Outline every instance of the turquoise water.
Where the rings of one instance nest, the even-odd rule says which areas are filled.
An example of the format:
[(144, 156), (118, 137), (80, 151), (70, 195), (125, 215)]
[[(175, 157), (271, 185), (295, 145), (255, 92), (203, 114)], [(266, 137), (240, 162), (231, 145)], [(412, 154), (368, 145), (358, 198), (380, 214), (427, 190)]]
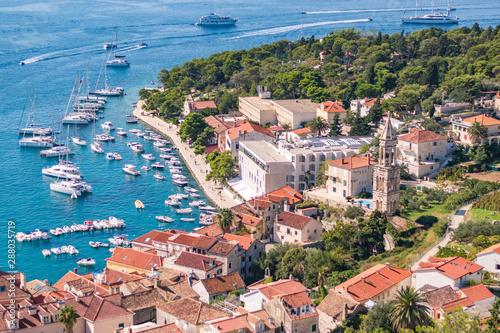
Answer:
[[(40, 122), (51, 122), (53, 117), (60, 117), (67, 104), (75, 78), (82, 75), (88, 61), (91, 81), (94, 85), (104, 57), (102, 43), (112, 41), (117, 29), (119, 46), (128, 49), (124, 52), (132, 66), (125, 69), (108, 69), (109, 86), (123, 86), (128, 94), (120, 98), (110, 98), (104, 116), (118, 127), (146, 129), (142, 124), (125, 125), (125, 115), (130, 114), (139, 89), (154, 82), (161, 67), (169, 68), (196, 57), (206, 57), (215, 52), (246, 48), (284, 39), (294, 40), (312, 35), (319, 38), (336, 29), (354, 27), (364, 30), (381, 30), (388, 33), (417, 29), (422, 26), (408, 25), (403, 27), (399, 19), (405, 6), (404, 2), (394, 0), (382, 1), (262, 1), (153, 1), (139, 0), (115, 1), (52, 0), (38, 1), (14, 0), (0, 3), (0, 97), (2, 101), (0, 122), (2, 170), (0, 176), (2, 207), (0, 211), (4, 236), (0, 240), (0, 269), (7, 270), (7, 221), (12, 218), (16, 223), (16, 231), (29, 231), (37, 228), (44, 229), (113, 216), (126, 220), (127, 228), (120, 232), (106, 231), (62, 236), (51, 240), (17, 244), (16, 269), (24, 271), (28, 279), (39, 278), (54, 282), (68, 270), (73, 269), (78, 258), (91, 257), (97, 260), (96, 269), (104, 267), (108, 249), (94, 249), (87, 245), (90, 240), (105, 241), (115, 233), (124, 233), (133, 238), (155, 228), (174, 227), (188, 230), (198, 227), (197, 223), (158, 224), (153, 217), (172, 212), (163, 204), (168, 195), (179, 191), (168, 178), (163, 182), (154, 179), (152, 173), (136, 178), (125, 176), (121, 169), (126, 162), (141, 166), (148, 163), (125, 146), (125, 141), (143, 141), (134, 137), (116, 139), (116, 143), (104, 143), (105, 150), (121, 153), (123, 160), (108, 162), (103, 155), (96, 155), (87, 147), (73, 147), (77, 154), (70, 159), (82, 168), (86, 181), (93, 185), (94, 193), (75, 201), (49, 190), (50, 179), (41, 175), (41, 168), (57, 161), (42, 159), (36, 149), (20, 149), (16, 132), (29, 89), (37, 90), (37, 117)], [(463, 0), (453, 2), (462, 25), (470, 26), (477, 20), (483, 27), (499, 24), (500, 0), (478, 3)], [(236, 26), (217, 29), (208, 29), (192, 25), (202, 15), (214, 12), (240, 18)], [(81, 251), (80, 255), (43, 258), (41, 249), (73, 244)], [(79, 135), (90, 142), (92, 126), (79, 127)], [(145, 211), (137, 211), (133, 204), (137, 198), (146, 204)], [(160, 156), (149, 141), (144, 141), (146, 152)], [(149, 42), (147, 48), (133, 48), (141, 41)], [(304, 16), (301, 11), (316, 12)], [(19, 61), (27, 61), (26, 66), (20, 66)], [(87, 271), (79, 266), (80, 272)]]

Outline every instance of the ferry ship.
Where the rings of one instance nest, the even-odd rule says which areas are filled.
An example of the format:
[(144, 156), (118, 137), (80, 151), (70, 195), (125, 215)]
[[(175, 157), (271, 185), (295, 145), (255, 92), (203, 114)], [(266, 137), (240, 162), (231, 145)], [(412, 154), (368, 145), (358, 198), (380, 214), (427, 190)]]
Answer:
[(210, 15), (203, 15), (201, 19), (196, 23), (196, 25), (207, 26), (217, 26), (230, 25), (234, 25), (238, 19), (239, 18), (232, 18), (231, 19), (229, 15), (225, 16), (220, 16), (215, 13), (211, 13)]

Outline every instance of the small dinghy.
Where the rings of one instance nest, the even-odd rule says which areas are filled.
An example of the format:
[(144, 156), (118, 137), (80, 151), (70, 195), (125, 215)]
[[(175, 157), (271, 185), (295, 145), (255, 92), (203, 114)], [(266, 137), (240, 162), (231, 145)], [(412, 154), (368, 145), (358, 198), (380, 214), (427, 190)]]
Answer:
[(50, 256), (51, 256), (51, 254), (50, 250), (45, 249), (41, 251), (43, 252), (42, 253), (45, 257)]
[(195, 218), (180, 218), (181, 221), (187, 222), (191, 222), (195, 221)]
[(92, 266), (96, 264), (95, 260), (90, 258), (85, 258), (87, 259), (81, 259), (77, 261), (77, 264), (79, 265), (88, 266)]
[(144, 209), (145, 207), (143, 203), (139, 200), (136, 200), (135, 203), (135, 207), (138, 209)]
[(156, 179), (161, 180), (165, 180), (165, 176), (162, 175), (158, 173), (157, 172), (154, 176)]

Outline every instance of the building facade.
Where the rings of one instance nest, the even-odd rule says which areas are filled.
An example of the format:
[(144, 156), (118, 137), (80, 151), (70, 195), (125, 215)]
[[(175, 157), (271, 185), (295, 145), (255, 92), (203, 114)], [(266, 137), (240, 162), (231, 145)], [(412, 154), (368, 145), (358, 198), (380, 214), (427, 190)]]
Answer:
[(343, 158), (328, 162), (328, 168), (325, 174), (328, 177), (326, 185), (331, 194), (341, 199), (348, 197), (354, 197), (364, 192), (372, 193), (373, 181), (373, 169), (376, 161), (368, 156), (351, 156), (353, 157)]
[(336, 114), (341, 122), (347, 115), (347, 111), (343, 107), (342, 102), (338, 101), (327, 101), (317, 105), (317, 116), (322, 118), (329, 123), (333, 123)]
[[(470, 145), (477, 145), (485, 143), (487, 144), (496, 143), (500, 143), (500, 120), (494, 118), (484, 114), (480, 115), (467, 118), (456, 118), (452, 119), (451, 124), (452, 127), (450, 135), (457, 141), (463, 144)], [(476, 122), (480, 123), (487, 128), (487, 138), (474, 138), (467, 130)]]

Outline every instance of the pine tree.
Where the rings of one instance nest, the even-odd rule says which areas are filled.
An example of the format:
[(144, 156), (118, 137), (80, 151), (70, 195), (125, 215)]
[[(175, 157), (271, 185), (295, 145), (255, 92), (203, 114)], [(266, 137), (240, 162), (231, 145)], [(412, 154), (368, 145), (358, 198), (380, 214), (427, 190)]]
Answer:
[(340, 118), (338, 113), (336, 113), (334, 117), (333, 121), (330, 125), (330, 129), (329, 136), (340, 136), (341, 134), (341, 130), (342, 126), (340, 122)]

